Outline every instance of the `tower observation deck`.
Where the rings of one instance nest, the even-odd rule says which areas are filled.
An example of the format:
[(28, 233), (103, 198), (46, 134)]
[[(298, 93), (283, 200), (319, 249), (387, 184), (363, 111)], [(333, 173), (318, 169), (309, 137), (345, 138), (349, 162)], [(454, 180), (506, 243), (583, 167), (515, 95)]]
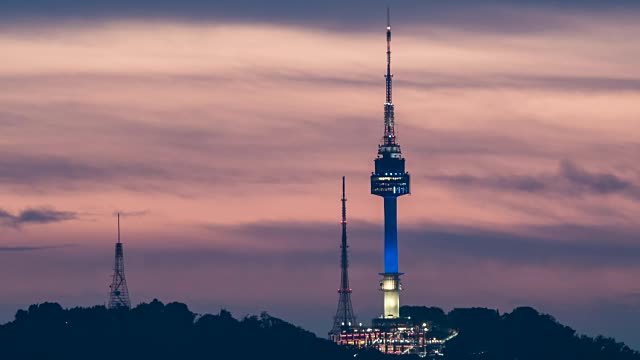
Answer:
[(387, 64), (385, 77), (386, 83), (386, 97), (384, 105), (384, 135), (379, 145), (374, 171), (371, 175), (371, 194), (383, 197), (384, 201), (384, 272), (379, 275), (383, 276), (381, 283), (381, 289), (384, 294), (384, 306), (383, 319), (398, 319), (400, 306), (399, 295), (401, 290), (400, 275), (398, 263), (397, 216), (397, 198), (410, 193), (410, 176), (405, 170), (405, 160), (402, 156), (401, 148), (396, 139), (394, 112), (394, 105), (392, 99), (392, 85), (393, 75), (391, 71), (391, 30), (389, 14), (387, 10), (387, 25), (386, 29), (387, 51)]

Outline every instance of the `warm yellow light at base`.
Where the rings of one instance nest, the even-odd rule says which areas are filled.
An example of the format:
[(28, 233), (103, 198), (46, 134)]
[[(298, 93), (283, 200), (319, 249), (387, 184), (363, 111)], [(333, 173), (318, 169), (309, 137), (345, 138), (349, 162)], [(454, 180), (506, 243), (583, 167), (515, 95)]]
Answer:
[(399, 289), (394, 291), (384, 291), (384, 313), (383, 318), (399, 318), (399, 309), (400, 305), (399, 296)]

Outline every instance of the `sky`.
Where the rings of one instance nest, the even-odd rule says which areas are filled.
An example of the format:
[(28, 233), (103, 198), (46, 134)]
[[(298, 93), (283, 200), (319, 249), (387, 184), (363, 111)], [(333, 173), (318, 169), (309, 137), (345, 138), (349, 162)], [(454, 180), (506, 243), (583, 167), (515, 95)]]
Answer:
[[(367, 323), (383, 309), (377, 274), (382, 271), (383, 219), (382, 200), (369, 194), (369, 178), (383, 129), (386, 2), (184, 1), (4, 0), (0, 8), (0, 323), (11, 320), (16, 310), (37, 302), (56, 301), (68, 307), (106, 303), (117, 233), (115, 212), (120, 212), (127, 278), (133, 304), (153, 300), (182, 301), (198, 313), (216, 313), (224, 307), (238, 317), (265, 311), (326, 336), (338, 301), (341, 176), (347, 177), (352, 302), (359, 321)], [(452, 308), (482, 306), (506, 312), (518, 306), (532, 306), (587, 335), (607, 334), (640, 350), (640, 166), (637, 161), (640, 148), (640, 5), (637, 1), (446, 1), (396, 1), (392, 3), (394, 95), (397, 132), (412, 180), (412, 194), (399, 199), (400, 270), (405, 273), (402, 304)]]

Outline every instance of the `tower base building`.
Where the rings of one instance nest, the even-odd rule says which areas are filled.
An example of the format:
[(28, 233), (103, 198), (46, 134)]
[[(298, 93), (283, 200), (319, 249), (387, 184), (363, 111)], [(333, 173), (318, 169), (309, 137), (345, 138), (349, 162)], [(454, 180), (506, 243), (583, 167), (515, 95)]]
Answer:
[(446, 341), (458, 334), (454, 333), (447, 338), (441, 338), (433, 336), (426, 323), (418, 324), (413, 323), (410, 318), (404, 319), (390, 319), (378, 318), (373, 320), (370, 327), (363, 326), (349, 327), (345, 327), (340, 334), (333, 334), (330, 339), (340, 345), (364, 349), (375, 349), (383, 353), (398, 355), (418, 355), (422, 357), (443, 355)]

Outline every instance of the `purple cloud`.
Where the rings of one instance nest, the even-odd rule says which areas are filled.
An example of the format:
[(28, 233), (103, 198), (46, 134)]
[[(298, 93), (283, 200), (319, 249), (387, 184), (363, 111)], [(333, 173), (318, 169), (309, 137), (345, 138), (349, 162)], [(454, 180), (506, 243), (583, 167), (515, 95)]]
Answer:
[(28, 208), (16, 214), (12, 214), (6, 210), (0, 209), (0, 225), (19, 227), (23, 225), (36, 224), (44, 224), (60, 222), (76, 219), (78, 213), (66, 211), (60, 211), (48, 208)]

